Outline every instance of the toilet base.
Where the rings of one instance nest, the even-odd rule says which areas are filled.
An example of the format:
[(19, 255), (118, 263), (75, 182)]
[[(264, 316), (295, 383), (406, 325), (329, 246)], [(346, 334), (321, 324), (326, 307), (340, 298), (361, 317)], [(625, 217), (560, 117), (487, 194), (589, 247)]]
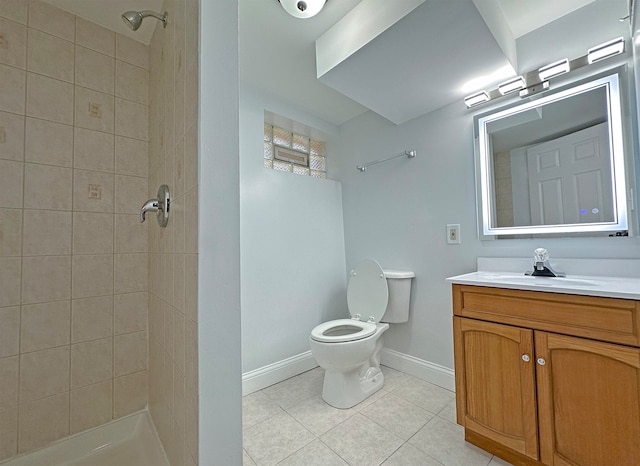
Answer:
[(366, 364), (351, 371), (344, 372), (334, 371), (327, 369), (325, 373), (322, 396), (323, 400), (333, 407), (344, 409), (350, 408), (361, 402), (381, 389), (384, 383), (384, 375), (378, 367), (372, 367)]

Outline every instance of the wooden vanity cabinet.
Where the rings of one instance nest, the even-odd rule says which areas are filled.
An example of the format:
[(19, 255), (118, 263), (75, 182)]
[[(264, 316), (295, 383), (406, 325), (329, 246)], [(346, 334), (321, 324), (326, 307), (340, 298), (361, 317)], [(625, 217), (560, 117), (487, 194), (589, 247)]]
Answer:
[(453, 285), (457, 422), (464, 426), (466, 440), (517, 465), (563, 465), (598, 466), (640, 465), (640, 304), (630, 300), (461, 285)]

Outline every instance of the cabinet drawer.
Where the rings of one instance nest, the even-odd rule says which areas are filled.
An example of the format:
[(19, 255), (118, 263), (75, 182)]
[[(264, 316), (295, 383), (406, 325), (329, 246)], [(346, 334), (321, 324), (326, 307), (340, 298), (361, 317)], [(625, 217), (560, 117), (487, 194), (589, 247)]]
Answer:
[(640, 327), (638, 317), (640, 307), (638, 301), (621, 299), (497, 288), (463, 285), (455, 284), (453, 288), (453, 299), (454, 315), (577, 336), (640, 347)]

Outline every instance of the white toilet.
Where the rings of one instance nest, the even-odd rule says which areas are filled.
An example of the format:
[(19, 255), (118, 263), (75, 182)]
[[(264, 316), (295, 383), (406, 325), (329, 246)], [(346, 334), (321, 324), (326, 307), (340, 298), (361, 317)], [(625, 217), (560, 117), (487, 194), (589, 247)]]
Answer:
[(347, 295), (348, 308), (352, 318), (334, 320), (316, 326), (312, 331), (310, 337), (310, 346), (312, 354), (320, 366), (325, 369), (325, 374), (322, 397), (327, 403), (335, 407), (344, 409), (353, 407), (380, 389), (383, 385), (384, 378), (380, 368), (380, 351), (383, 345), (382, 333), (389, 328), (389, 323), (400, 323), (408, 321), (410, 300), (411, 280), (416, 275), (412, 272), (383, 270), (375, 260), (367, 259), (360, 263), (350, 274)]

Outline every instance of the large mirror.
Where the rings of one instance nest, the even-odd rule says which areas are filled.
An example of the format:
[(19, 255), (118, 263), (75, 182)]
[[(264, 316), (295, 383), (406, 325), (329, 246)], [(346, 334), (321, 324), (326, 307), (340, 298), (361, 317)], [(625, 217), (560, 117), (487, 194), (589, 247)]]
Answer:
[(488, 114), (476, 116), (478, 194), (481, 234), (486, 236), (543, 234), (590, 233), (620, 231), (627, 230), (627, 210), (622, 122), (618, 74), (612, 74), (565, 90)]

